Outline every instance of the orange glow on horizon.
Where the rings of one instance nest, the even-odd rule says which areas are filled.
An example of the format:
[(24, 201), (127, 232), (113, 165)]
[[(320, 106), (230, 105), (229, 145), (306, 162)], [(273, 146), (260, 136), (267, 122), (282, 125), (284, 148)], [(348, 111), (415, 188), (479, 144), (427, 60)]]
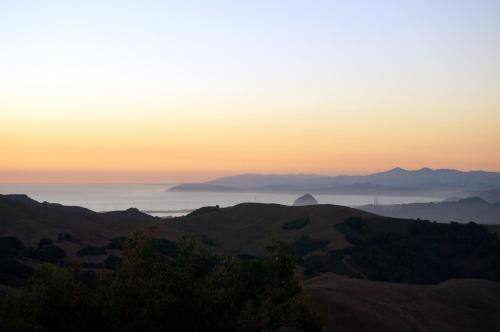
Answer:
[(245, 4), (237, 2), (215, 4), (154, 1), (139, 5), (125, 0), (118, 2), (83, 2), (77, 5), (64, 1), (0, 4), (0, 41), (7, 52), (0, 52), (0, 182), (162, 182), (203, 181), (217, 176), (247, 172), (272, 173), (364, 174), (386, 170), (398, 166), (410, 169), (425, 167), (500, 171), (500, 83), (499, 4), (492, 2), (455, 2), (452, 6), (439, 2), (400, 2), (364, 3), (361, 11), (357, 5), (327, 1), (287, 3), (286, 8), (273, 2)]

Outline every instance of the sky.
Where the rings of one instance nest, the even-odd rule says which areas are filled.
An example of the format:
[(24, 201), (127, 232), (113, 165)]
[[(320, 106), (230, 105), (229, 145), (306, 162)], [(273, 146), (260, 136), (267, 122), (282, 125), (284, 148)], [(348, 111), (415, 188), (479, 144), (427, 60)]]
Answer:
[(203, 181), (217, 176), (247, 172), (270, 173), (366, 174), (399, 166), (412, 169), (419, 167), (500, 170), (500, 1), (421, 0), (417, 1), (80, 1), (46, 1), (0, 0), (0, 182), (156, 182)]

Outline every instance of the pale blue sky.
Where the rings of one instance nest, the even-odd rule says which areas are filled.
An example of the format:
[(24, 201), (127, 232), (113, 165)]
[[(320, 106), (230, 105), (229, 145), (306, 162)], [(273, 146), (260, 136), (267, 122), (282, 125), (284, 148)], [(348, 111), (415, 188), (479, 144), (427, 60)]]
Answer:
[[(484, 82), (492, 82), (498, 89), (498, 68), (500, 64), (500, 1), (202, 1), (4, 1), (0, 2), (0, 36), (4, 51), (0, 57), (4, 78), (21, 78), (37, 81), (36, 73), (43, 77), (52, 71), (55, 86), (66, 86), (67, 75), (98, 84), (125, 84), (128, 89), (145, 88), (165, 92), (161, 85), (176, 89), (228, 91), (234, 93), (276, 86), (281, 80), (298, 89), (312, 86), (322, 93), (348, 85), (371, 82), (389, 86), (409, 84), (416, 89), (421, 85), (458, 85), (456, 89), (485, 88)], [(136, 83), (126, 82), (128, 78), (135, 79)], [(99, 75), (99, 83), (93, 79)]]
[[(342, 172), (378, 170), (392, 166), (417, 167), (423, 166), (500, 169), (500, 92), (500, 1), (87, 1), (0, 1), (0, 139), (5, 142), (0, 151), (5, 157), (0, 163), (0, 169), (39, 168), (43, 169), (87, 167), (111, 169), (130, 165), (131, 169), (181, 170)], [(136, 133), (137, 138), (123, 133)]]

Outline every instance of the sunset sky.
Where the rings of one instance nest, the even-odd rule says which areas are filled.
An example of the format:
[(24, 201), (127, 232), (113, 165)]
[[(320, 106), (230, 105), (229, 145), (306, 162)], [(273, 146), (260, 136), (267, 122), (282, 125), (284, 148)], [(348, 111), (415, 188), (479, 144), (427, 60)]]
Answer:
[(245, 172), (286, 173), (357, 174), (385, 170), (396, 166), (495, 170), (500, 172), (500, 1), (312, 1), (38, 1), (0, 0), (0, 182), (157, 182), (200, 181), (221, 175)]

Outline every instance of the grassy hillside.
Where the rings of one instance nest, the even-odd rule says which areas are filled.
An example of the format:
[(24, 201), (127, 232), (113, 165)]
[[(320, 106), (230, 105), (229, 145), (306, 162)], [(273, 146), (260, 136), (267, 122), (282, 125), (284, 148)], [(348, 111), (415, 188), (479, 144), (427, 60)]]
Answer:
[[(242, 261), (259, 262), (254, 256), (264, 255), (266, 247), (273, 238), (290, 243), (297, 258), (297, 272), (305, 273), (304, 289), (321, 316), (327, 331), (458, 331), (493, 330), (500, 325), (500, 283), (474, 279), (479, 277), (492, 280), (500, 279), (500, 242), (494, 233), (499, 231), (498, 227), (473, 224), (440, 224), (424, 221), (389, 218), (350, 208), (332, 205), (322, 205), (295, 207), (272, 204), (246, 203), (227, 208), (205, 207), (184, 217), (165, 220), (151, 217), (134, 209), (108, 213), (97, 213), (83, 208), (36, 202), (24, 196), (0, 196), (0, 285), (0, 292), (11, 292), (12, 288), (22, 286), (43, 261), (67, 268), (77, 261), (82, 268), (83, 279), (94, 275), (97, 270), (115, 270), (122, 263), (125, 236), (134, 230), (141, 230), (154, 234), (154, 242), (163, 256), (175, 259), (179, 248), (177, 241), (185, 234), (198, 234), (211, 251), (238, 256)], [(383, 280), (392, 282), (378, 282), (373, 280)]]
[[(347, 207), (331, 205), (321, 205), (294, 207), (275, 204), (246, 203), (227, 208), (207, 207), (195, 211), (188, 216), (166, 220), (151, 217), (134, 209), (119, 212), (99, 213), (78, 207), (68, 207), (55, 204), (39, 203), (24, 196), (18, 197), (0, 196), (0, 215), (1, 221), (0, 236), (12, 236), (18, 239), (39, 257), (65, 262), (78, 261), (90, 267), (101, 267), (111, 255), (120, 256), (120, 245), (109, 244), (129, 234), (133, 230), (154, 231), (155, 236), (165, 242), (164, 246), (168, 251), (172, 242), (184, 234), (193, 234), (201, 236), (204, 242), (218, 252), (251, 256), (261, 256), (272, 239), (276, 239), (291, 244), (306, 278), (328, 272), (373, 280), (419, 283), (438, 283), (450, 278), (477, 277), (495, 280), (500, 279), (500, 241), (484, 227), (478, 225), (440, 224), (382, 217)], [(57, 253), (59, 248), (64, 251), (64, 255)]]
[(326, 331), (356, 331), (360, 332), (379, 331), (451, 331), (455, 332), (466, 331), (496, 331), (500, 325), (500, 303), (499, 299), (500, 289), (500, 283), (472, 279), (464, 280), (450, 280), (437, 285), (412, 285), (377, 282), (341, 277), (330, 274), (305, 281), (303, 285), (306, 294), (314, 299), (315, 308), (317, 312), (321, 314)]
[(23, 195), (0, 195), (0, 236), (15, 236), (26, 244), (35, 245), (41, 238), (49, 238), (55, 240), (61, 234), (69, 234), (82, 243), (94, 245), (103, 245), (113, 238), (125, 235), (133, 230), (144, 230), (159, 223), (161, 219), (152, 217), (135, 209), (104, 213), (99, 213), (80, 207), (65, 206), (51, 203), (40, 203)]
[[(335, 230), (334, 225), (341, 222), (350, 217), (375, 217), (372, 214), (347, 207), (332, 205), (319, 205), (294, 207), (275, 204), (243, 203), (232, 207), (213, 210), (201, 214), (195, 213), (184, 217), (166, 221), (167, 226), (181, 232), (198, 233), (203, 234), (225, 249), (232, 251), (242, 251), (246, 253), (258, 255), (262, 254), (267, 243), (273, 238), (289, 242), (293, 242), (304, 236), (308, 236), (314, 239), (329, 241), (324, 250), (344, 248), (347, 244), (342, 233)], [(306, 219), (310, 222), (302, 228), (294, 229), (286, 229), (285, 223), (300, 219)], [(163, 235), (164, 231), (160, 226), (159, 230)]]

